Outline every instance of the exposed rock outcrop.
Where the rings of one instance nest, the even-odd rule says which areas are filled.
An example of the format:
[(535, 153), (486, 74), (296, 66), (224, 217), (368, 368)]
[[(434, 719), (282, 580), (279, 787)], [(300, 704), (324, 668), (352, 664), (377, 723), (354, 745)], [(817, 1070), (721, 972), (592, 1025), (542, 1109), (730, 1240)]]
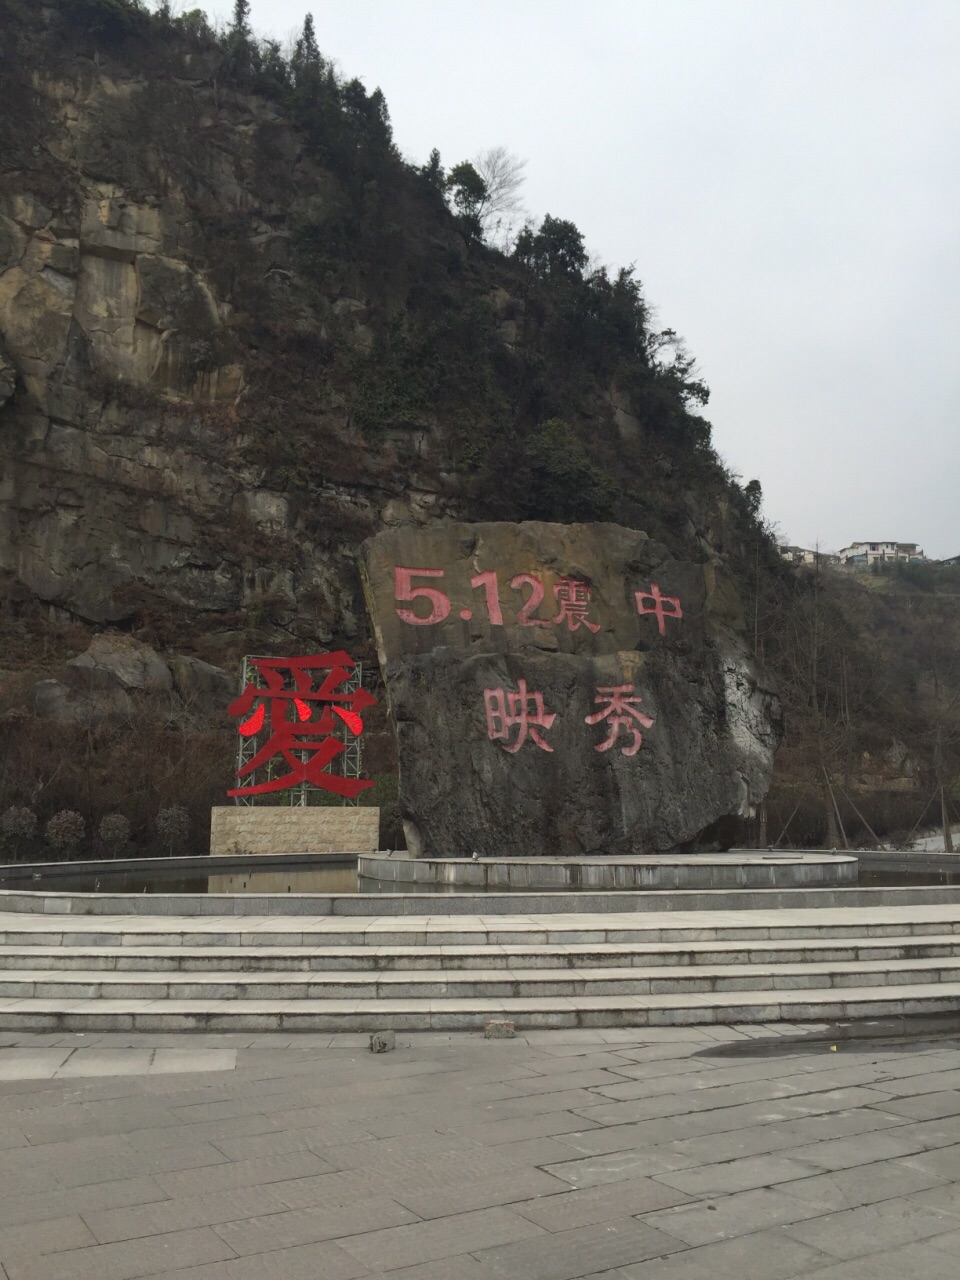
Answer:
[(78, 672), (106, 671), (112, 675), (123, 689), (153, 692), (169, 692), (173, 686), (173, 678), (167, 665), (151, 647), (129, 636), (99, 635), (94, 637), (86, 652), (70, 660), (67, 666)]
[(737, 592), (721, 565), (678, 561), (645, 534), (611, 525), (498, 524), (440, 525), (424, 531), (385, 531), (363, 545), (363, 577), (398, 739), (401, 807), (410, 850), (441, 856), (528, 856), (660, 852), (692, 846), (720, 817), (749, 815), (767, 793), (781, 731), (777, 692), (745, 648)]
[(34, 713), (39, 718), (89, 727), (132, 719), (140, 705), (148, 705), (152, 713), (162, 712), (175, 719), (184, 713), (197, 722), (225, 727), (226, 708), (235, 691), (229, 675), (223, 669), (190, 656), (173, 654), (166, 661), (150, 646), (122, 633), (95, 635), (86, 651), (66, 661), (60, 679), (47, 679), (36, 682), (33, 695)]

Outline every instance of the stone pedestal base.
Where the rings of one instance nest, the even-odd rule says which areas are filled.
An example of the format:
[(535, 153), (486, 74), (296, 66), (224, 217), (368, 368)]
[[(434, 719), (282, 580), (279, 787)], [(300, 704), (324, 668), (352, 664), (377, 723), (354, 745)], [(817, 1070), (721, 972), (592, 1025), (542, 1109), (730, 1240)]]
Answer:
[(210, 852), (212, 856), (229, 856), (249, 854), (285, 855), (296, 853), (371, 853), (378, 849), (379, 807), (334, 807), (318, 806), (294, 807), (278, 806), (225, 806), (212, 808)]

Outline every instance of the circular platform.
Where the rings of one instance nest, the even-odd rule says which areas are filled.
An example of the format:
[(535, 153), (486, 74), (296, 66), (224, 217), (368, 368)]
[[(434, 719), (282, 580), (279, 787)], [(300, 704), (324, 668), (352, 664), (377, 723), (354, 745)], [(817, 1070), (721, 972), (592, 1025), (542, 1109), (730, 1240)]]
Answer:
[(756, 849), (721, 853), (614, 857), (566, 858), (413, 858), (405, 852), (365, 854), (358, 857), (358, 872), (362, 880), (421, 889), (428, 886), (471, 889), (571, 891), (584, 890), (729, 889), (836, 887), (858, 883), (858, 858), (825, 851), (773, 853)]

